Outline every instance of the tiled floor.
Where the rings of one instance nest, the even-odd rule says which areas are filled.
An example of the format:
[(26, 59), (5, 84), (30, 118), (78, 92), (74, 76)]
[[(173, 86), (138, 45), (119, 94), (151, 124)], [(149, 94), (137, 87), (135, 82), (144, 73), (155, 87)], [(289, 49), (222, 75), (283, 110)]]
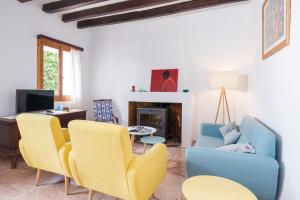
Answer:
[[(50, 173), (43, 173), (41, 180), (41, 184), (38, 188), (34, 184), (36, 170), (27, 167), (25, 163), (19, 159), (18, 167), (12, 171), (10, 168), (10, 160), (1, 156), (0, 157), (0, 200), (86, 200), (88, 196), (87, 190), (85, 188), (79, 187), (73, 182), (71, 184), (71, 195), (66, 196), (64, 193), (64, 177)], [(153, 200), (159, 199), (160, 200), (179, 200), (183, 199), (181, 191), (181, 186), (185, 178), (184, 153), (184, 149), (177, 147), (168, 147), (169, 154), (168, 173), (164, 181), (157, 190), (154, 195)], [(115, 198), (99, 193), (94, 194), (94, 200), (111, 200)], [(135, 145), (134, 153), (140, 154), (142, 150), (142, 146), (136, 143)]]

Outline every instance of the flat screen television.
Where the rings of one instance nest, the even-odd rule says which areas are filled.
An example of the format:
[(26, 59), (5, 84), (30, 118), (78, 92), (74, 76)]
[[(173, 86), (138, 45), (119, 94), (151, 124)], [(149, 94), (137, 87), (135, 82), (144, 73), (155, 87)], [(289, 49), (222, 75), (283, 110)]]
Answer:
[(54, 109), (54, 91), (52, 90), (29, 90), (17, 89), (16, 92), (16, 113), (30, 112), (34, 111), (38, 111), (49, 110)]

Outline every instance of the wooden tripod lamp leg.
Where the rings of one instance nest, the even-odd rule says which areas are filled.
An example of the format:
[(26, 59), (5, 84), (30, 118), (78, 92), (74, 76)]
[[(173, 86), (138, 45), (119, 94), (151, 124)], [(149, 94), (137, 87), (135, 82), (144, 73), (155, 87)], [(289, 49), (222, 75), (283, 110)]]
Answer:
[(227, 97), (225, 89), (224, 90), (224, 95), (225, 101), (227, 112), (229, 122), (231, 122), (231, 120), (229, 108), (228, 104)]
[(225, 97), (225, 88), (223, 92), (222, 105), (222, 112), (223, 110), (222, 115), (222, 122), (224, 125), (225, 121), (225, 99), (224, 101)]
[(225, 90), (224, 87), (221, 89), (221, 92), (219, 100), (217, 112), (215, 120), (215, 123), (217, 123), (219, 112), (221, 104), (221, 101), (223, 101), (224, 91)]

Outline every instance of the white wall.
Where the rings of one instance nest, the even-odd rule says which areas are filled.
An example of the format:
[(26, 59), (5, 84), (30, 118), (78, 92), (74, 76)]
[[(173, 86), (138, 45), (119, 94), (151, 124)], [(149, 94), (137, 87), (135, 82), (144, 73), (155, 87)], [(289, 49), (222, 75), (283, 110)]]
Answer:
[(37, 43), (36, 37), (38, 34), (42, 34), (84, 47), (86, 51), (83, 53), (84, 65), (85, 67), (83, 71), (85, 78), (87, 75), (88, 59), (89, 34), (89, 30), (78, 30), (74, 24), (66, 24), (62, 22), (57, 15), (49, 15), (44, 13), (34, 2), (30, 2), (22, 4), (15, 0), (1, 0), (0, 3), (0, 45), (0, 115), (10, 115), (15, 113), (15, 89), (32, 89), (36, 88), (37, 72)]
[[(90, 77), (91, 84), (89, 88), (90, 92), (90, 109), (92, 104), (92, 99), (103, 98), (112, 98), (115, 102), (118, 113), (121, 117), (123, 124), (127, 123), (123, 114), (127, 108), (122, 106), (122, 95), (130, 89), (131, 85), (135, 85), (139, 88), (150, 90), (151, 69), (164, 68), (179, 68), (179, 92), (186, 87), (197, 96), (197, 127), (201, 121), (213, 122), (216, 110), (219, 91), (213, 91), (209, 85), (209, 69), (224, 69), (228, 70), (237, 69), (242, 71), (250, 66), (254, 59), (253, 37), (251, 33), (251, 5), (247, 2), (230, 5), (222, 6), (184, 14), (117, 25), (95, 28), (91, 30), (91, 68), (93, 72)], [(248, 110), (246, 98), (248, 94), (244, 92), (233, 91), (229, 93), (230, 106), (234, 120), (239, 120)]]
[(300, 1), (292, 1), (291, 44), (287, 47), (266, 60), (261, 60), (261, 10), (262, 2), (257, 0), (253, 5), (253, 15), (254, 34), (256, 37), (256, 55), (250, 79), (250, 83), (253, 100), (253, 114), (259, 119), (275, 131), (279, 136), (279, 146), (278, 150), (279, 154), (279, 159), (281, 163), (280, 199), (285, 200), (296, 200), (300, 199), (299, 187), (300, 173), (299, 171), (300, 167), (299, 153), (300, 141), (299, 127), (300, 113), (299, 101), (300, 103), (300, 62), (299, 58), (300, 48)]

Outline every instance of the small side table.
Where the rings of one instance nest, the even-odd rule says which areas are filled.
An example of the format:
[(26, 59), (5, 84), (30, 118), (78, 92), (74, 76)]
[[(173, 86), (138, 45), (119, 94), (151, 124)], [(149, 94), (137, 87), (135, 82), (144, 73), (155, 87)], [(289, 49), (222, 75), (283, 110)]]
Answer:
[(186, 180), (182, 185), (182, 189), (184, 196), (187, 200), (197, 200), (201, 199), (218, 200), (222, 199), (223, 200), (257, 200), (256, 196), (249, 190), (245, 187), (240, 184), (228, 179), (223, 178), (214, 176), (196, 176)]
[(158, 136), (147, 136), (142, 138), (141, 137), (141, 142), (145, 143), (144, 144), (143, 154), (144, 153), (145, 153), (147, 145), (149, 144), (150, 145), (154, 145), (160, 143), (164, 143), (166, 141), (165, 138)]
[(153, 135), (156, 131), (157, 133), (157, 129), (152, 127), (144, 126), (131, 126), (127, 128), (129, 133), (131, 136), (131, 141), (132, 147), (133, 147), (135, 139), (135, 136), (140, 136)]

